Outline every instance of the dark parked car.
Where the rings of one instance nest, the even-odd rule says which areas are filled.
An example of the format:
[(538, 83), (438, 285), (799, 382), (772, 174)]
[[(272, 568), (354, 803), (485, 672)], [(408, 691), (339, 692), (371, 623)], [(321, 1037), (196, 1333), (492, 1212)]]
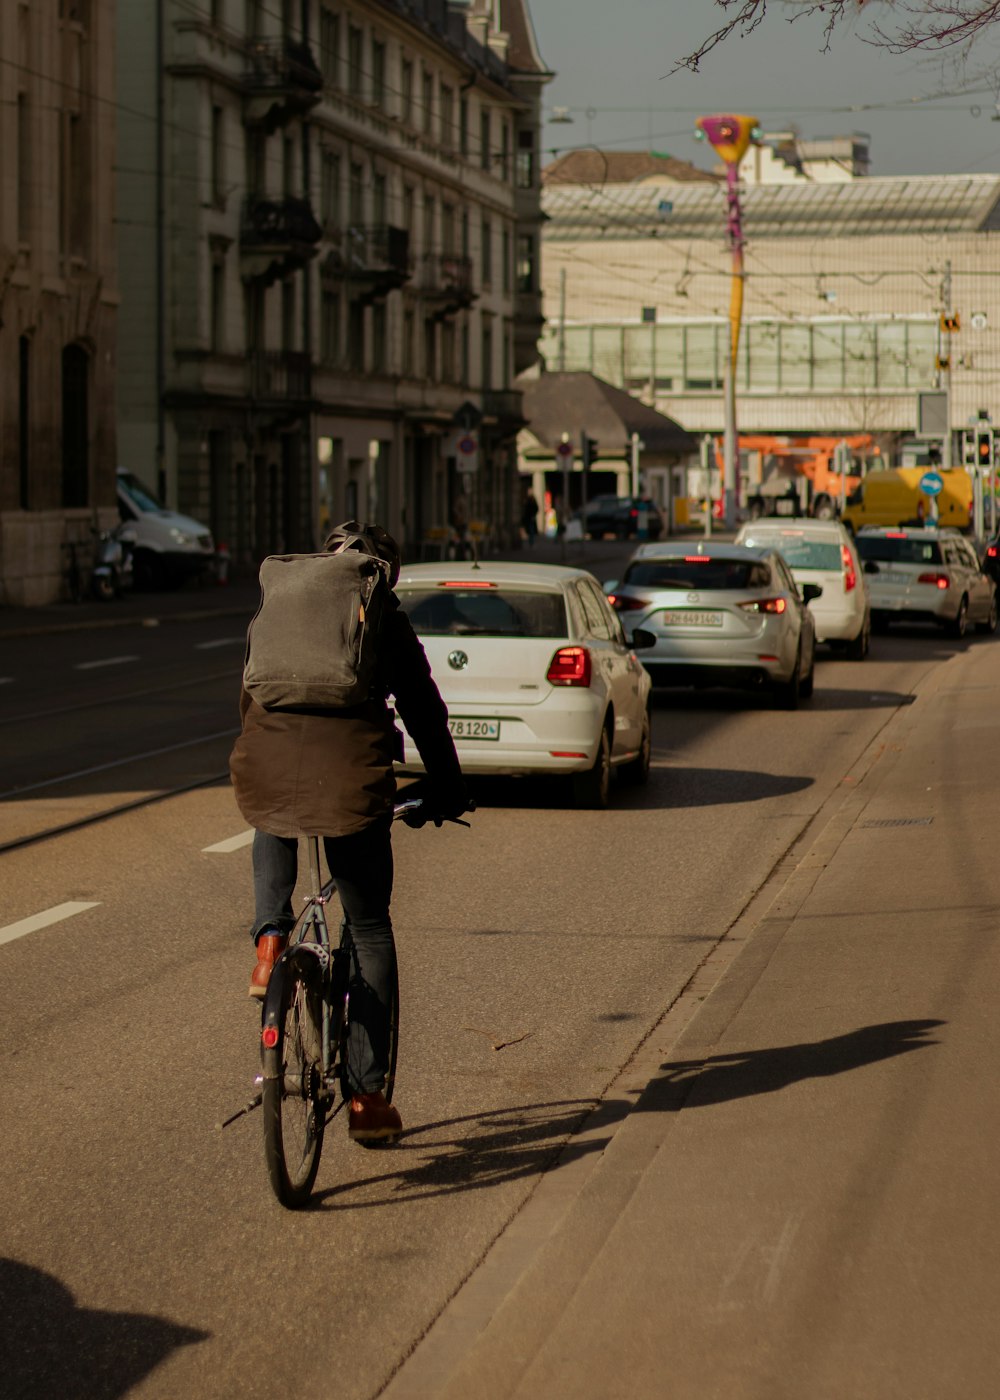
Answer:
[(573, 518), (580, 521), (585, 535), (598, 540), (609, 534), (621, 539), (635, 538), (640, 530), (642, 512), (646, 517), (646, 528), (650, 541), (659, 539), (663, 531), (663, 523), (660, 509), (652, 499), (646, 497), (618, 496), (596, 496), (582, 509), (574, 513)]
[(984, 553), (982, 563), (983, 572), (993, 579), (1000, 591), (1000, 535), (988, 540)]

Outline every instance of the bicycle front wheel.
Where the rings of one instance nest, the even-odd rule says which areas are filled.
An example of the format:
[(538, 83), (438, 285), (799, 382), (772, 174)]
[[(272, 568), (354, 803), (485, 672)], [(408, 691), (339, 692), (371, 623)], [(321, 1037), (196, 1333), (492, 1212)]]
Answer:
[(263, 1052), (262, 1108), (265, 1156), (270, 1182), (279, 1202), (292, 1209), (304, 1204), (311, 1192), (319, 1166), (328, 1104), (322, 1070), (322, 997), (310, 986), (293, 963), (283, 958), (273, 970), (264, 1007), (262, 1038)]

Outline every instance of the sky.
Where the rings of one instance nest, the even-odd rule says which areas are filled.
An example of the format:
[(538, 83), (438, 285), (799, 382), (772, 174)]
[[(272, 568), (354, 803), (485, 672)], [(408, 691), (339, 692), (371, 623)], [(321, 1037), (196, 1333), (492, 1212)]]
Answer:
[[(863, 42), (865, 26), (859, 21), (838, 30), (826, 53), (823, 16), (802, 13), (790, 24), (795, 8), (772, 0), (764, 23), (749, 37), (732, 36), (704, 59), (699, 73), (670, 73), (675, 64), (699, 45), (724, 20), (723, 11), (702, 0), (528, 0), (543, 60), (558, 76), (545, 88), (544, 163), (553, 159), (553, 150), (592, 145), (624, 150), (656, 150), (711, 169), (715, 155), (693, 136), (696, 116), (727, 111), (757, 115), (765, 132), (798, 128), (803, 138), (865, 132), (871, 136), (872, 175), (1000, 172), (1000, 75), (1000, 33), (981, 42), (962, 70), (929, 56), (894, 55)], [(555, 108), (570, 108), (571, 124), (551, 121)], [(952, 94), (935, 101), (918, 100), (941, 92)]]

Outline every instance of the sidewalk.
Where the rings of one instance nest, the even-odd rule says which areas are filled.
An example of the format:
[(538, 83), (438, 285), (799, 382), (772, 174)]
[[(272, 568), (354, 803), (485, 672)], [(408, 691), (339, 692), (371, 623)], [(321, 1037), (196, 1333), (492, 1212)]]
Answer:
[[(57, 603), (33, 608), (0, 606), (0, 639), (53, 634), (69, 631), (110, 628), (154, 620), (164, 623), (237, 616), (249, 620), (258, 605), (259, 591), (256, 578), (240, 578), (224, 585), (189, 585), (173, 591), (129, 594), (110, 602)], [(533, 548), (490, 554), (489, 559), (533, 563), (565, 564), (594, 571), (601, 580), (609, 567), (614, 571), (635, 547), (614, 541), (569, 543), (564, 550), (559, 542), (538, 540)]]
[(1000, 1383), (1000, 1210), (997, 1205), (997, 1125), (1000, 1120), (1000, 880), (993, 818), (1000, 771), (1000, 647), (985, 641), (938, 668), (909, 708), (900, 711), (810, 825), (798, 848), (711, 957), (583, 1132), (607, 1146), (599, 1156), (575, 1140), (384, 1393), (385, 1400), (613, 1400), (992, 1400)]

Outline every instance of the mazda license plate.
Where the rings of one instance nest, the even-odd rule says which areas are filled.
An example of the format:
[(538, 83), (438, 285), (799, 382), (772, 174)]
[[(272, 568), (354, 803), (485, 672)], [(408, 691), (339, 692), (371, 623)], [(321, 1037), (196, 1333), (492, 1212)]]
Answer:
[(449, 728), (453, 738), (460, 739), (489, 740), (498, 740), (500, 735), (500, 720), (465, 717), (449, 717)]
[(661, 614), (661, 624), (665, 626), (690, 626), (721, 627), (723, 623), (723, 614), (718, 612), (687, 610), (666, 611)]

